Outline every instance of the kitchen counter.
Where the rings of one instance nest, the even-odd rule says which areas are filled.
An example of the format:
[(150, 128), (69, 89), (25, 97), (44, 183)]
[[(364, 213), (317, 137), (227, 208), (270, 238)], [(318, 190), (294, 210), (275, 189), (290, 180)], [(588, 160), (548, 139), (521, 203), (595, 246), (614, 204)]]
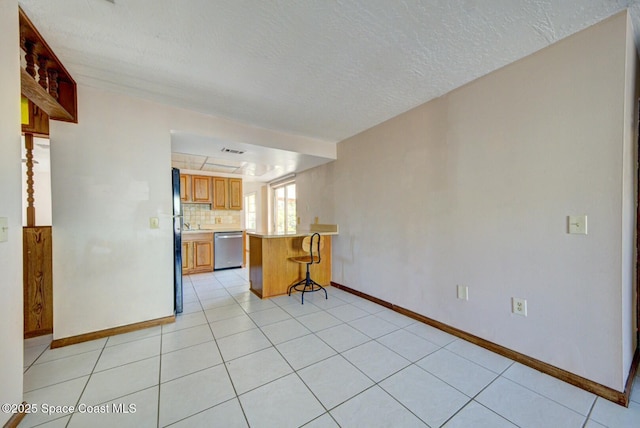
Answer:
[(234, 228), (230, 228), (210, 229), (183, 229), (182, 232), (184, 234), (205, 233), (226, 232), (231, 232), (244, 231), (242, 228), (238, 227)]
[(211, 233), (215, 232), (211, 230), (206, 230), (191, 229), (187, 230), (182, 230), (182, 234), (189, 235), (189, 234), (206, 233)]
[[(248, 232), (249, 238), (249, 264), (250, 290), (261, 298), (266, 298), (286, 294), (290, 285), (294, 284), (305, 277), (306, 265), (294, 262), (288, 259), (309, 254), (302, 250), (302, 242), (305, 236), (315, 232), (309, 231), (298, 231), (294, 233), (258, 233)], [(329, 285), (331, 280), (331, 236), (339, 234), (335, 231), (319, 232), (323, 237), (324, 247), (321, 251), (321, 263), (310, 265), (310, 275), (315, 281), (324, 286)]]
[(275, 232), (247, 232), (247, 235), (252, 236), (269, 239), (270, 238), (295, 237), (301, 237), (308, 236), (314, 233), (318, 233), (324, 236), (338, 235), (338, 231), (339, 229), (337, 224), (323, 224), (313, 223), (315, 224), (310, 224), (308, 229), (298, 229), (294, 232), (281, 233)]
[[(299, 230), (295, 232), (281, 233), (272, 232), (274, 233), (247, 232), (247, 235), (267, 239), (274, 238), (301, 237), (308, 236), (316, 232), (315, 232), (308, 230)], [(338, 232), (317, 232), (321, 235), (325, 236), (338, 235)]]

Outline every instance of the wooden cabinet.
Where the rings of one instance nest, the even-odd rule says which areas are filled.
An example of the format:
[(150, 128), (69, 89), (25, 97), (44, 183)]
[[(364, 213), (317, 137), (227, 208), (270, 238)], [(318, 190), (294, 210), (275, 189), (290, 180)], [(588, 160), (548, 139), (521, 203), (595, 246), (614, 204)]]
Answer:
[(214, 199), (213, 205), (213, 209), (218, 210), (222, 210), (227, 209), (228, 194), (227, 192), (228, 182), (226, 178), (218, 177), (213, 177)]
[[(249, 234), (249, 266), (250, 290), (261, 298), (271, 297), (286, 294), (290, 286), (305, 278), (306, 272), (306, 266), (290, 261), (290, 257), (295, 257), (309, 255), (302, 248), (303, 236), (289, 236), (263, 237), (259, 235)], [(310, 266), (310, 275), (312, 279), (324, 286), (330, 285), (332, 269), (331, 248), (331, 236), (323, 234), (324, 246), (321, 250), (321, 263)]]
[(211, 177), (207, 176), (197, 176), (193, 175), (192, 178), (192, 202), (199, 203), (212, 203), (213, 199), (212, 195), (211, 182)]
[(207, 203), (212, 204), (212, 210), (242, 210), (243, 201), (242, 184), (242, 179), (238, 178), (211, 177), (205, 176), (180, 174), (180, 187), (181, 201), (184, 203)]
[(234, 178), (213, 177), (214, 200), (213, 205), (213, 209), (218, 210), (242, 210), (242, 202), (243, 198), (242, 191), (242, 179)]
[(213, 251), (213, 243), (212, 239), (205, 241), (193, 241), (193, 259), (194, 267), (193, 265), (194, 272), (208, 272), (213, 271), (214, 266), (213, 261), (214, 254)]
[(180, 177), (180, 191), (181, 201), (184, 203), (212, 203), (213, 199), (211, 183), (211, 177), (205, 176), (181, 174)]
[(183, 274), (187, 274), (207, 272), (213, 271), (214, 264), (213, 233), (201, 232), (203, 233), (182, 233), (182, 266)]
[(193, 247), (192, 242), (185, 242), (183, 234), (182, 248), (182, 252), (181, 256), (182, 260), (182, 269), (184, 275), (189, 271), (193, 269)]
[(183, 174), (180, 174), (180, 197), (182, 202), (191, 202), (191, 176)]
[(28, 338), (52, 333), (53, 329), (52, 255), (52, 231), (50, 226), (44, 227), (23, 227), (23, 258), (24, 264), (23, 268), (24, 298), (23, 302), (24, 316), (24, 337)]
[(229, 181), (229, 209), (234, 210), (242, 210), (243, 195), (242, 188), (242, 179), (230, 178)]

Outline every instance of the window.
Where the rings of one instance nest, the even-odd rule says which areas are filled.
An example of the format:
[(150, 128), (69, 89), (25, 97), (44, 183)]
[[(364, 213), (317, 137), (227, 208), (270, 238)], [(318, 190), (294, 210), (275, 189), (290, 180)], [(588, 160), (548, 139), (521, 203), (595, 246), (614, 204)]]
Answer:
[(297, 220), (296, 213), (296, 187), (295, 182), (290, 181), (274, 187), (274, 231), (277, 233), (286, 233), (295, 232)]
[(254, 231), (256, 230), (256, 193), (254, 192), (249, 194), (245, 195), (244, 199), (245, 215), (245, 227), (247, 230)]

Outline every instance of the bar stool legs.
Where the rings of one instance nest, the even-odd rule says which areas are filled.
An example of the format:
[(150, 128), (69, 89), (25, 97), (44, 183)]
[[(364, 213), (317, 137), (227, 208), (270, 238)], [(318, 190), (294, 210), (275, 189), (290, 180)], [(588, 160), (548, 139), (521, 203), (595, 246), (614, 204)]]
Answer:
[(304, 292), (313, 292), (321, 290), (325, 292), (325, 299), (328, 299), (327, 291), (324, 287), (316, 282), (310, 278), (310, 273), (307, 267), (306, 277), (302, 280), (297, 283), (290, 286), (288, 290), (288, 295), (291, 296), (292, 289), (302, 293), (302, 304), (304, 304)]

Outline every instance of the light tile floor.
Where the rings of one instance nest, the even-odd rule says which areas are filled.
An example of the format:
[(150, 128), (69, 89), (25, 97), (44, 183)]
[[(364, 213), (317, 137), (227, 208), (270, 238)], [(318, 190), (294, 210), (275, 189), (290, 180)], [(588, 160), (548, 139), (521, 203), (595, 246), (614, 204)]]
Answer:
[[(247, 270), (238, 269), (184, 277), (185, 312), (172, 324), (52, 350), (48, 348), (50, 336), (25, 341), (24, 364), (24, 401), (38, 405), (39, 413), (29, 414), (19, 426), (74, 427), (280, 427), (503, 427), (640, 427), (640, 380), (636, 380), (629, 408), (624, 408), (448, 334), (340, 290), (328, 287), (329, 300), (319, 293), (306, 296), (304, 306), (296, 295), (260, 300), (248, 291)], [(82, 405), (84, 412), (68, 413), (51, 406)], [(106, 411), (110, 413), (90, 413), (86, 409)]]

